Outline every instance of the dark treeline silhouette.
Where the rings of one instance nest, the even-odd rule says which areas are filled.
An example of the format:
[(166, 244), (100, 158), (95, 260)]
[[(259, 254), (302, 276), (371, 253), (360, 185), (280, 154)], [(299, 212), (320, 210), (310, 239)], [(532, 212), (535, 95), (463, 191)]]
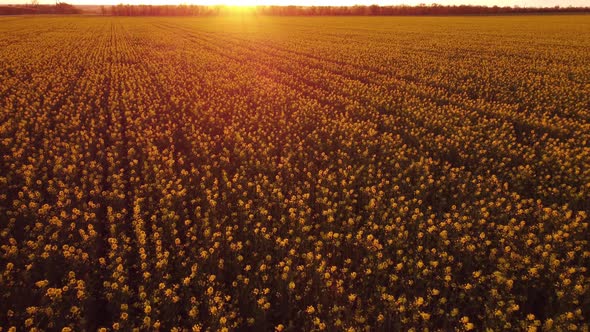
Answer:
[[(524, 14), (567, 13), (590, 13), (590, 7), (543, 7), (539, 8), (527, 7), (469, 6), (471, 5), (447, 6), (434, 4), (430, 5), (408, 6), (380, 6), (376, 5), (364, 6), (259, 6), (242, 10), (241, 13), (248, 13), (260, 15), (280, 16), (388, 16), (437, 15), (441, 16), (448, 15), (491, 15)], [(163, 6), (141, 5), (121, 5), (101, 9), (101, 14), (121, 16), (206, 16), (236, 13), (231, 7), (221, 6), (207, 6), (185, 5), (174, 6), (168, 5)]]
[(25, 15), (48, 14), (79, 14), (83, 12), (74, 6), (64, 2), (56, 2), (55, 5), (40, 5), (6, 6), (0, 6), (0, 15)]
[(210, 6), (188, 5), (139, 5), (126, 5), (120, 4), (115, 6), (101, 8), (101, 14), (105, 15), (126, 16), (207, 16), (218, 15), (222, 13), (222, 6)]
[(83, 13), (120, 16), (209, 16), (242, 13), (247, 13), (257, 15), (280, 16), (410, 16), (429, 15), (434, 16), (457, 15), (498, 15), (521, 14), (547, 14), (570, 13), (590, 13), (590, 7), (506, 7), (492, 6), (494, 7), (463, 5), (446, 6), (435, 4), (430, 5), (408, 6), (404, 5), (396, 6), (380, 6), (376, 5), (364, 6), (259, 6), (236, 11), (230, 7), (221, 5), (213, 6), (187, 5), (127, 5), (121, 4), (114, 6), (90, 6), (94, 9), (83, 11), (79, 8), (63, 2), (59, 2), (53, 5), (19, 6), (0, 6), (0, 15), (62, 14), (76, 14)]
[(80, 14), (81, 10), (70, 4), (63, 2), (58, 2), (54, 5), (39, 5), (17, 6), (0, 6), (0, 15), (24, 15), (47, 14)]
[(408, 6), (405, 5), (397, 6), (380, 6), (376, 5), (366, 6), (332, 7), (310, 7), (288, 6), (266, 6), (257, 8), (257, 13), (264, 15), (294, 16), (316, 16), (327, 15), (340, 16), (353, 15), (376, 16), (401, 16), (424, 15), (492, 15), (517, 14), (550, 13), (577, 13), (590, 12), (590, 7), (546, 7), (540, 8), (526, 7), (506, 7), (492, 6), (494, 7), (465, 5), (453, 6), (446, 6), (435, 4), (430, 5)]

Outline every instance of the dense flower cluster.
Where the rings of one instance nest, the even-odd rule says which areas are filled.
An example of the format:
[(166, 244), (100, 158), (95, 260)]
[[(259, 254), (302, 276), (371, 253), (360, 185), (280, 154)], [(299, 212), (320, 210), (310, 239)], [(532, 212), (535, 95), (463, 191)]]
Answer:
[(216, 330), (290, 331), (501, 330), (588, 330), (590, 313), (590, 246), (589, 242), (590, 182), (590, 58), (587, 16), (474, 18), (104, 18), (0, 18), (0, 329), (41, 331)]

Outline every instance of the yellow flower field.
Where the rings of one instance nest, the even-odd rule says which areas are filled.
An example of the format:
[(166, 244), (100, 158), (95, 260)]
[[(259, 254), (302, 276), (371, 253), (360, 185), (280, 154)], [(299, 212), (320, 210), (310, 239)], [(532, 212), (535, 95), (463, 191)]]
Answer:
[(41, 17), (1, 17), (0, 26), (0, 331), (471, 331), (589, 331), (590, 317), (590, 16), (418, 17), (267, 17), (239, 16), (203, 18)]

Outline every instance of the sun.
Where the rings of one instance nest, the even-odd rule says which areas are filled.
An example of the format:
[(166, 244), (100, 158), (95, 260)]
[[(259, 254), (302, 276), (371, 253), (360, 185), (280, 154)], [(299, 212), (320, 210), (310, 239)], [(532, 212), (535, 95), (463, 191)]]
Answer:
[(319, 1), (309, 0), (211, 0), (212, 2), (230, 7), (241, 8), (252, 8), (258, 6), (288, 6), (292, 5), (299, 6), (350, 6), (361, 4), (369, 5), (375, 3), (380, 3), (384, 1), (355, 0), (323, 0)]
[(235, 7), (249, 7), (256, 6), (258, 5), (260, 1), (254, 0), (222, 0), (221, 2), (228, 6)]
[(213, 2), (230, 7), (246, 9), (247, 8), (253, 8), (257, 6), (269, 6), (276, 5), (280, 6), (295, 5), (308, 5), (308, 3), (304, 1), (282, 0), (212, 0)]
[(220, 0), (221, 3), (228, 6), (233, 7), (241, 8), (248, 7), (253, 7), (261, 5), (262, 1), (258, 0)]

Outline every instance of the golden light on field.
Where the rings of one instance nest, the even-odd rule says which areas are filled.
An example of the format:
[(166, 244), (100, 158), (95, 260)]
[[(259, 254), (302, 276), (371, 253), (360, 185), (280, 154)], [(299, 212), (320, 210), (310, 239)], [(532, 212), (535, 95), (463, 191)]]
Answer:
[(212, 17), (122, 17), (93, 15), (0, 17), (0, 331), (412, 331), (587, 331), (590, 314), (590, 107), (589, 15), (462, 17)]

